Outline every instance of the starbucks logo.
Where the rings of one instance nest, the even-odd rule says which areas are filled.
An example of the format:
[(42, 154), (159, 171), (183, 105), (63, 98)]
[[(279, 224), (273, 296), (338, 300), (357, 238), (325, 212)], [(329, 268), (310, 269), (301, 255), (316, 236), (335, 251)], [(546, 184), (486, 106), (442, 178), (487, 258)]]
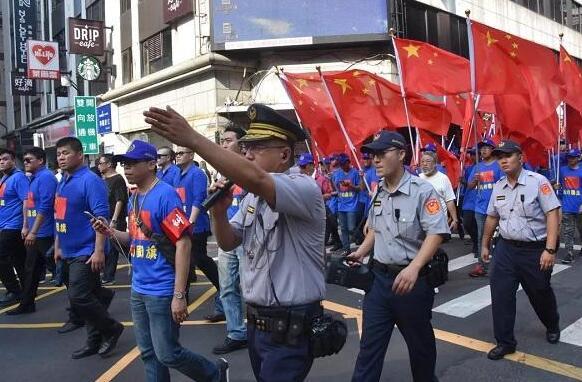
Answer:
[(95, 57), (89, 56), (82, 56), (77, 66), (77, 72), (79, 76), (88, 81), (93, 81), (99, 78), (101, 71), (101, 66), (99, 62)]

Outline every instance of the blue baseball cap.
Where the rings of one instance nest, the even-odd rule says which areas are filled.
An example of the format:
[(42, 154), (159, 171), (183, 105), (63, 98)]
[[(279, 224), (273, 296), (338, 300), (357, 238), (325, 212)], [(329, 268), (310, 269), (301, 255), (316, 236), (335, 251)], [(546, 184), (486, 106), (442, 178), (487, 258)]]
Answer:
[(421, 148), (421, 152), (423, 152), (427, 151), (436, 153), (437, 152), (437, 148), (435, 144), (434, 143), (430, 143)]
[(576, 157), (574, 158), (579, 158), (581, 154), (580, 150), (576, 149), (571, 149), (566, 153), (566, 157), (569, 158), (571, 158)]
[(494, 149), (498, 146), (494, 143), (494, 141), (488, 138), (486, 138), (479, 142), (478, 145), (477, 145), (479, 149), (484, 146), (489, 146)]
[(343, 165), (349, 162), (350, 162), (350, 160), (349, 156), (345, 153), (341, 153), (339, 154), (338, 154), (336, 159), (337, 159), (340, 165)]
[(302, 154), (298, 157), (297, 164), (299, 166), (305, 166), (309, 164), (313, 164), (314, 163), (314, 159), (311, 153), (306, 152)]
[(383, 151), (389, 148), (394, 147), (401, 149), (406, 149), (406, 141), (402, 135), (393, 131), (383, 130), (375, 135), (373, 141), (370, 143), (363, 145), (360, 150), (363, 153), (368, 153), (372, 154)]
[(115, 155), (113, 160), (117, 162), (132, 161), (142, 161), (157, 160), (157, 152), (156, 147), (149, 143), (144, 141), (138, 140), (134, 140), (130, 145), (125, 154)]

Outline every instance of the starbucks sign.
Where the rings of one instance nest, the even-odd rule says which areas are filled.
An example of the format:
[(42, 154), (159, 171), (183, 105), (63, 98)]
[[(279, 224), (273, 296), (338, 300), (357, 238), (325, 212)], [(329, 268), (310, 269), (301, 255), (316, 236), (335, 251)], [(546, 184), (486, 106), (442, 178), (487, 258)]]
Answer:
[(80, 77), (88, 81), (93, 81), (99, 78), (101, 71), (101, 66), (99, 61), (95, 57), (89, 56), (82, 56), (79, 61), (77, 65), (77, 72)]

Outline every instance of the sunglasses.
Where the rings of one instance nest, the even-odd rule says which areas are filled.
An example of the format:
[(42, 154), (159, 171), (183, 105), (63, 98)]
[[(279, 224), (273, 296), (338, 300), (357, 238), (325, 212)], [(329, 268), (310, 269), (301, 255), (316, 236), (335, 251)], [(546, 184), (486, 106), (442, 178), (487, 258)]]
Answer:
[(146, 163), (151, 161), (149, 160), (125, 160), (120, 163), (121, 166), (125, 168), (134, 166), (140, 163)]
[(161, 158), (171, 156), (168, 154), (157, 154), (157, 158), (159, 159)]
[(176, 152), (175, 155), (177, 156), (181, 156), (186, 154), (190, 154), (193, 152), (191, 151), (178, 151), (180, 152)]
[(35, 159), (31, 158), (24, 158), (23, 161), (25, 163), (30, 163)]

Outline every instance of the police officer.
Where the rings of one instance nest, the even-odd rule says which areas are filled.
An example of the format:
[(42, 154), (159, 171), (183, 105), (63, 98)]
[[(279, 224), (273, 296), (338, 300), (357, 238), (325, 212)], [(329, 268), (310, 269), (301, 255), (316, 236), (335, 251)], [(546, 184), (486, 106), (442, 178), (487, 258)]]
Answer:
[(445, 214), (434, 189), (431, 184), (405, 171), (403, 164), (406, 153), (406, 142), (401, 134), (389, 131), (381, 131), (370, 144), (363, 145), (361, 151), (373, 154), (378, 176), (383, 177), (374, 196), (368, 219), (368, 232), (362, 245), (348, 257), (350, 265), (356, 266), (374, 248), (372, 267), (375, 278), (370, 291), (366, 294), (363, 304), (363, 328), (359, 354), (356, 363), (352, 381), (379, 381), (387, 348), (394, 326), (397, 325), (408, 346), (411, 367), (414, 381), (435, 381), (436, 345), (430, 316), (435, 294), (425, 278), (427, 271), (426, 264), (431, 260), (445, 236), (450, 234)]
[(226, 197), (218, 201), (212, 210), (214, 230), (219, 246), (227, 252), (242, 244), (244, 252), (241, 261), (241, 277), (243, 297), (247, 304), (248, 332), (248, 348), (254, 375), (258, 381), (304, 381), (314, 361), (309, 344), (312, 319), (322, 313), (321, 301), (325, 295), (324, 262), (325, 209), (321, 192), (314, 180), (303, 174), (287, 174), (293, 160), (293, 144), (306, 138), (303, 130), (267, 106), (256, 104), (249, 107), (248, 114), (251, 123), (246, 135), (241, 140), (241, 149), (247, 160), (241, 161), (240, 155), (219, 147), (191, 128), (185, 119), (169, 107), (165, 110), (152, 107), (143, 114), (153, 130), (170, 140), (192, 149), (222, 174), (249, 192), (242, 202), (239, 211), (229, 222), (225, 213), (233, 198)]
[(481, 251), (483, 260), (488, 262), (490, 257), (489, 246), (493, 232), (498, 224), (501, 238), (494, 249), (490, 279), (494, 330), (497, 346), (488, 353), (488, 358), (492, 360), (502, 359), (506, 354), (514, 353), (517, 343), (514, 336), (514, 328), (516, 309), (516, 292), (520, 283), (538, 316), (546, 328), (546, 340), (554, 345), (560, 338), (559, 318), (555, 296), (550, 284), (551, 274), (558, 242), (560, 203), (553, 191), (550, 182), (543, 176), (522, 168), (522, 152), (520, 146), (512, 141), (506, 140), (501, 142), (493, 152), (506, 176), (494, 184), (492, 196), (488, 208)]

